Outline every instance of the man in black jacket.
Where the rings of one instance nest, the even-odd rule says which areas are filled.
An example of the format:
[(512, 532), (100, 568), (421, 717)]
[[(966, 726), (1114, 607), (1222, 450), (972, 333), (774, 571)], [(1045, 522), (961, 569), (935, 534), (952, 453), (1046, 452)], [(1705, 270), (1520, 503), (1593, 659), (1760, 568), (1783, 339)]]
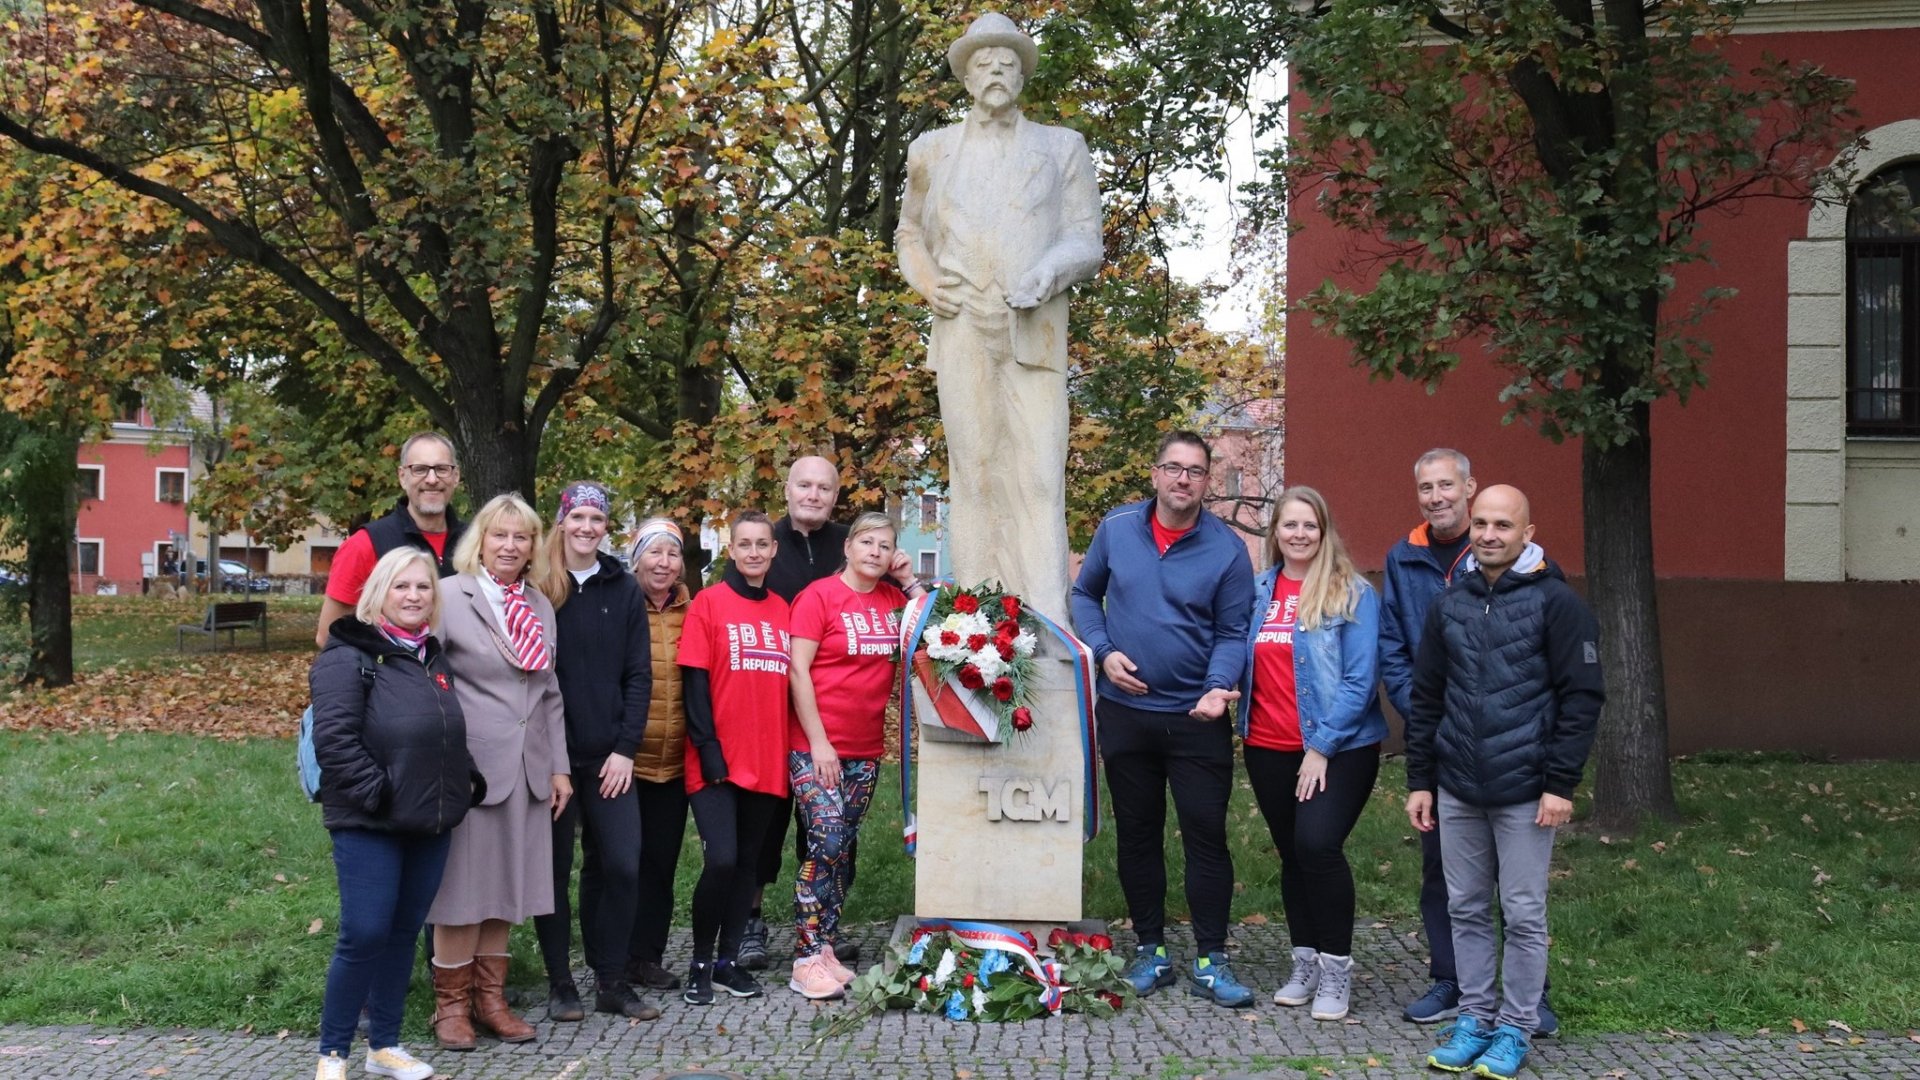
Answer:
[[(1568, 821), (1605, 697), (1595, 620), (1535, 543), (1528, 502), (1518, 490), (1501, 484), (1479, 494), (1472, 511), (1472, 561), (1431, 607), (1421, 635), (1406, 726), (1409, 820), (1421, 832), (1440, 829), (1460, 991), (1460, 1015), (1446, 1043), (1427, 1056), (1428, 1065), (1450, 1071), (1473, 1070), (1496, 1079), (1516, 1076), (1527, 1056), (1546, 973), (1548, 933), (1545, 898), (1555, 829)], [(1505, 939), (1504, 950), (1494, 930), (1493, 904), (1497, 884)], [(1501, 997), (1495, 995), (1496, 970), (1503, 975)]]
[(460, 481), (452, 442), (441, 433), (426, 431), (409, 436), (400, 449), (397, 477), (404, 494), (392, 511), (350, 534), (334, 554), (316, 633), (316, 645), (324, 649), (329, 630), (338, 619), (353, 612), (364, 581), (380, 557), (404, 544), (432, 552), (442, 579), (455, 573), (450, 560), (465, 527), (449, 507)]

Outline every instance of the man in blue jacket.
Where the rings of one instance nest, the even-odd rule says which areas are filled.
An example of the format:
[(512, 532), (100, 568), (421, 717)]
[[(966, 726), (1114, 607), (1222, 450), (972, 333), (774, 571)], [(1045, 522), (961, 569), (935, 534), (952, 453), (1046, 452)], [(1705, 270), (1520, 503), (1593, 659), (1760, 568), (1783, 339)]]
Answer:
[(1231, 1008), (1252, 1004), (1252, 991), (1233, 977), (1225, 951), (1234, 872), (1226, 840), (1226, 816), (1234, 769), (1228, 704), (1236, 699), (1245, 663), (1253, 575), (1246, 545), (1228, 525), (1202, 508), (1211, 466), (1211, 450), (1198, 434), (1179, 430), (1163, 438), (1153, 471), (1154, 499), (1111, 510), (1096, 532), (1072, 591), (1071, 606), (1077, 633), (1091, 647), (1101, 669), (1097, 682), (1098, 737), (1113, 806), (1119, 876), (1139, 944), (1126, 977), (1143, 996), (1176, 981), (1164, 940), (1166, 878), (1163, 846), (1166, 794), (1170, 788), (1178, 817), (1186, 866), (1185, 886), (1198, 953), (1188, 974), (1190, 992)]
[[(1547, 876), (1556, 828), (1568, 821), (1605, 698), (1595, 619), (1535, 543), (1528, 502), (1518, 490), (1504, 485), (1487, 488), (1472, 504), (1472, 551), (1454, 584), (1431, 605), (1419, 639), (1406, 724), (1407, 815), (1417, 831), (1442, 833), (1452, 939), (1460, 985), (1459, 1018), (1426, 1062), (1436, 1068), (1508, 1080), (1517, 1076), (1529, 1053), (1548, 960)], [(1505, 937), (1504, 948), (1493, 926), (1496, 890)]]

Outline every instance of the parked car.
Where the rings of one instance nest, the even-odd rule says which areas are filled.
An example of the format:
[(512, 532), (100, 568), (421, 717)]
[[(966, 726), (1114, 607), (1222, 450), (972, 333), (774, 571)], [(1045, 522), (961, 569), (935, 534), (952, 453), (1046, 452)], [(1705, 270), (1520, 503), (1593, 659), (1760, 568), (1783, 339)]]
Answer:
[(24, 572), (19, 572), (0, 566), (0, 591), (16, 589), (24, 591), (28, 583), (28, 578)]
[[(246, 565), (236, 560), (221, 559), (218, 564), (222, 580), (219, 587), (226, 593), (262, 593), (270, 591), (274, 585), (268, 577), (254, 575)], [(205, 559), (197, 559), (196, 564), (196, 576), (205, 577), (207, 573), (207, 565)]]

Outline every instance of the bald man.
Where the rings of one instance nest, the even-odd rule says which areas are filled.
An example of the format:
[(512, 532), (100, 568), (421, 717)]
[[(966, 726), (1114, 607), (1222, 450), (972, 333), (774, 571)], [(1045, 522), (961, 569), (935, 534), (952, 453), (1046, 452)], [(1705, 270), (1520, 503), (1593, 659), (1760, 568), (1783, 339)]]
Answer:
[[(1605, 697), (1594, 618), (1536, 542), (1528, 499), (1512, 486), (1494, 485), (1479, 493), (1470, 511), (1471, 551), (1455, 581), (1430, 607), (1417, 650), (1406, 730), (1409, 821), (1418, 831), (1440, 830), (1456, 967), (1460, 984), (1459, 1017), (1446, 1042), (1427, 1056), (1431, 1067), (1501, 1078), (1516, 1077), (1529, 1054), (1548, 962), (1546, 901), (1549, 861), (1557, 827), (1568, 822)], [(1496, 888), (1505, 937), (1504, 948), (1493, 926)]]

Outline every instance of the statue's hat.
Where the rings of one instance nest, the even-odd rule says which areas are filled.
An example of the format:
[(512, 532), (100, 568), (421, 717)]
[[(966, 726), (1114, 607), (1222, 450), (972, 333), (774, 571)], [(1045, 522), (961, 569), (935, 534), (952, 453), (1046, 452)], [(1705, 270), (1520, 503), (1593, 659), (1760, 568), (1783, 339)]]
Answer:
[(1006, 16), (997, 12), (989, 12), (978, 17), (961, 36), (952, 43), (947, 52), (950, 68), (956, 76), (964, 80), (966, 63), (976, 50), (983, 47), (1004, 47), (1012, 49), (1020, 59), (1023, 78), (1030, 78), (1038, 62), (1038, 49), (1032, 38), (1022, 31)]

